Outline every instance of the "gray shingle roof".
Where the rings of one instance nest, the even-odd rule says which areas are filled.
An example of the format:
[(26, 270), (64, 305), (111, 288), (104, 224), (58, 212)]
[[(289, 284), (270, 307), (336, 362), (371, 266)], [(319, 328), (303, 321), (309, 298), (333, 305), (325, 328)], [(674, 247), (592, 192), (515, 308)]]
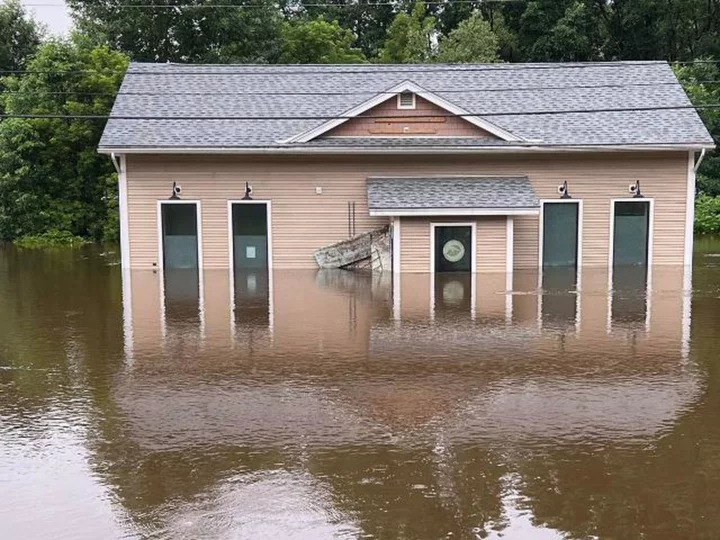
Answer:
[(522, 209), (539, 207), (539, 202), (527, 177), (456, 177), (434, 178), (396, 178), (374, 177), (367, 180), (368, 204), (370, 210), (393, 210), (465, 208), (502, 209)]
[[(616, 63), (563, 64), (415, 65), (292, 65), (195, 65), (131, 63), (100, 142), (101, 149), (142, 148), (275, 148), (299, 146), (280, 142), (316, 127), (400, 83), (410, 81), (469, 112), (486, 114), (485, 119), (535, 145), (620, 145), (624, 144), (667, 145), (712, 144), (712, 140), (694, 109), (579, 113), (557, 112), (575, 110), (686, 106), (691, 104), (666, 62), (620, 62)], [(367, 140), (344, 139), (346, 146), (367, 146)], [(527, 115), (528, 111), (553, 111), (549, 114)], [(477, 140), (479, 147), (497, 142)], [(256, 117), (307, 117), (285, 119)], [(419, 147), (429, 145), (416, 138)], [(512, 116), (492, 116), (509, 112)], [(277, 95), (294, 91), (296, 95)]]

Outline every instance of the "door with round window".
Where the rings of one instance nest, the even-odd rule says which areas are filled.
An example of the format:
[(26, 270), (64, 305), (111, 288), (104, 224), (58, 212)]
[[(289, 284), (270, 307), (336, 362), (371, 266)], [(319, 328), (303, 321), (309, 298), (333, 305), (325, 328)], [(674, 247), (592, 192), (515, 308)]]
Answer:
[(472, 250), (472, 230), (470, 226), (435, 226), (435, 253), (433, 254), (435, 261), (435, 272), (471, 272)]

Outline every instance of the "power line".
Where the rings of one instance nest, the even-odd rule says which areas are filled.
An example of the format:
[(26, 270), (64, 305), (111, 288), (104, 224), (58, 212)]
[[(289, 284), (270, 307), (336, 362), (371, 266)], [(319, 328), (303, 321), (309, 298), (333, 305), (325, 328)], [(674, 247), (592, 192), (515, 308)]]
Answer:
[[(229, 64), (167, 64), (169, 66), (180, 69), (151, 71), (129, 69), (125, 71), (117, 70), (0, 70), (0, 73), (13, 74), (90, 74), (100, 75), (121, 74), (137, 76), (164, 76), (241, 75), (245, 76), (256, 75), (309, 75), (322, 76), (330, 74), (372, 74), (376, 75), (389, 73), (412, 74), (419, 74), (445, 72), (491, 72), (534, 70), (579, 69), (611, 68), (645, 66), (654, 66), (667, 63), (661, 60), (650, 61), (566, 63), (503, 63), (478, 65), (458, 64), (376, 64), (374, 68), (367, 69), (358, 67), (362, 64), (345, 64), (346, 69), (339, 69), (344, 64), (239, 64), (233, 65), (256, 68), (251, 70), (232, 71), (227, 69), (212, 70), (213, 67), (229, 67)], [(718, 65), (720, 61), (710, 60), (693, 60), (668, 62), (675, 65)], [(282, 65), (283, 69), (266, 69)], [(305, 66), (314, 66), (314, 70), (308, 70)], [(210, 70), (199, 70), (200, 66)], [(389, 69), (385, 66), (396, 66)], [(165, 64), (154, 63), (159, 66)]]
[[(266, 9), (270, 7), (282, 8), (283, 7), (270, 4), (241, 4), (229, 3), (207, 4), (180, 3), (176, 4), (168, 3), (143, 3), (139, 4), (127, 3), (117, 3), (107, 7), (111, 9), (126, 9), (130, 8), (149, 9), (172, 9), (176, 8), (187, 9), (237, 8), (242, 9)], [(367, 3), (300, 3), (296, 5), (284, 6), (290, 8), (354, 8), (377, 7), (402, 7), (401, 2), (369, 2)], [(478, 5), (482, 3), (508, 3), (523, 2), (527, 0), (450, 0), (446, 1), (423, 1), (425, 5), (451, 6), (456, 5)], [(29, 7), (56, 8), (65, 8), (63, 4), (37, 3), (26, 3), (23, 5)]]
[(356, 118), (385, 120), (392, 119), (418, 119), (480, 117), (504, 117), (572, 114), (588, 114), (622, 112), (632, 112), (697, 109), (704, 109), (713, 110), (720, 109), (720, 102), (710, 104), (643, 107), (585, 109), (572, 109), (540, 111), (518, 111), (499, 113), (495, 112), (473, 112), (454, 114), (400, 115), (395, 116), (387, 115), (345, 116), (341, 115), (303, 116), (162, 116), (140, 115), (136, 116), (116, 115), (74, 115), (52, 114), (1, 114), (0, 118), (41, 119), (86, 119), (139, 120), (158, 121), (162, 120), (181, 121), (197, 120), (210, 121), (227, 121), (231, 120), (252, 121), (275, 120), (331, 120), (340, 119), (347, 120)]
[[(390, 91), (373, 91), (369, 90), (357, 91), (318, 92), (308, 91), (231, 91), (217, 92), (209, 91), (169, 92), (120, 91), (115, 93), (105, 92), (57, 91), (46, 92), (42, 90), (25, 90), (21, 91), (7, 91), (3, 94), (18, 95), (36, 94), (43, 95), (65, 95), (95, 97), (137, 96), (205, 96), (209, 97), (220, 96), (329, 96), (364, 95), (377, 96), (382, 95), (395, 96), (398, 92)], [(441, 94), (446, 93), (492, 93), (497, 92), (561, 90), (621, 88), (667, 86), (676, 86), (679, 82), (650, 82), (644, 83), (582, 85), (544, 86), (493, 88), (434, 89), (423, 89), (429, 93)], [(686, 83), (680, 81), (680, 85), (720, 85), (720, 80), (699, 80)]]

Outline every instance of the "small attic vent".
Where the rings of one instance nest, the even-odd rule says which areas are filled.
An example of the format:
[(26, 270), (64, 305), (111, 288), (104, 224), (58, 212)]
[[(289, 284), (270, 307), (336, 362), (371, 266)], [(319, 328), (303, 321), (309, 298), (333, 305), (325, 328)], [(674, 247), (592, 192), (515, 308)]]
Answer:
[(415, 94), (411, 92), (401, 92), (398, 96), (398, 109), (415, 109), (416, 105)]

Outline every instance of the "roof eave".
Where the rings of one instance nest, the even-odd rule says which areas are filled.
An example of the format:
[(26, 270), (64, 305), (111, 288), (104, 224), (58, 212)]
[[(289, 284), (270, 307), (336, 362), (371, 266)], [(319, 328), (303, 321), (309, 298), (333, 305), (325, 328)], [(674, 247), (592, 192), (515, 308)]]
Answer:
[(338, 155), (351, 154), (368, 155), (387, 154), (391, 155), (416, 154), (485, 154), (508, 153), (553, 153), (586, 152), (681, 151), (716, 149), (713, 143), (688, 143), (686, 144), (663, 144), (649, 145), (645, 144), (629, 145), (625, 144), (613, 145), (512, 145), (469, 147), (435, 147), (431, 146), (421, 147), (392, 148), (344, 147), (299, 147), (295, 146), (237, 147), (177, 147), (143, 146), (100, 146), (97, 151), (101, 154), (229, 154), (256, 155), (275, 154), (298, 155)]
[(475, 208), (455, 208), (381, 208), (369, 209), (370, 216), (387, 216), (400, 217), (423, 216), (499, 216), (522, 215), (538, 215), (540, 210), (539, 207), (527, 207)]

